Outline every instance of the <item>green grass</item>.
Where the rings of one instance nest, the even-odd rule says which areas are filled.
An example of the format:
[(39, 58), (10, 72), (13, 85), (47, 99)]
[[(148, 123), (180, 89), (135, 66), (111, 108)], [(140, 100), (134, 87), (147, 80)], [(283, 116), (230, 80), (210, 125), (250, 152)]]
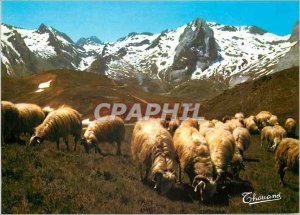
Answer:
[[(298, 177), (289, 173), (286, 176), (287, 187), (279, 187), (279, 179), (275, 171), (273, 154), (260, 147), (258, 136), (253, 137), (251, 145), (246, 155), (247, 158), (257, 159), (259, 162), (246, 162), (246, 171), (241, 173), (241, 179), (249, 181), (245, 183), (238, 183), (230, 185), (221, 193), (217, 194), (213, 202), (207, 205), (200, 203), (190, 187), (186, 184), (173, 190), (172, 194), (167, 197), (161, 196), (153, 190), (151, 185), (146, 185), (140, 182), (137, 164), (132, 161), (130, 154), (130, 142), (132, 127), (127, 126), (126, 131), (126, 140), (123, 144), (122, 149), (123, 155), (119, 157), (115, 156), (115, 146), (107, 145), (103, 146), (104, 155), (92, 153), (86, 154), (81, 147), (75, 152), (66, 150), (62, 142), (60, 151), (56, 151), (56, 144), (48, 142), (37, 148), (32, 148), (15, 144), (2, 146), (2, 213), (269, 213), (273, 212), (282, 213), (299, 211), (298, 182)], [(256, 194), (281, 193), (282, 200), (273, 202), (258, 204), (252, 207), (243, 203), (241, 193), (253, 189)]]

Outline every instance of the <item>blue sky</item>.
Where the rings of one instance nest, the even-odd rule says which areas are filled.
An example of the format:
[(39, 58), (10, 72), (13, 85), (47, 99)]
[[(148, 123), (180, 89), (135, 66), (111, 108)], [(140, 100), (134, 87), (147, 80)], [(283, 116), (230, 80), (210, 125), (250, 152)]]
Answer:
[(198, 17), (202, 18), (208, 21), (213, 21), (224, 24), (233, 25), (256, 25), (270, 32), (280, 35), (290, 34), (295, 23), (299, 19), (298, 1), (288, 2), (10, 2), (2, 2), (2, 22), (16, 26), (31, 29), (35, 29), (42, 23), (53, 27), (69, 35), (75, 42), (81, 37), (86, 37), (94, 35), (103, 41), (114, 41), (121, 37), (125, 36), (131, 32), (147, 32), (158, 33), (165, 29), (173, 29), (189, 22)]

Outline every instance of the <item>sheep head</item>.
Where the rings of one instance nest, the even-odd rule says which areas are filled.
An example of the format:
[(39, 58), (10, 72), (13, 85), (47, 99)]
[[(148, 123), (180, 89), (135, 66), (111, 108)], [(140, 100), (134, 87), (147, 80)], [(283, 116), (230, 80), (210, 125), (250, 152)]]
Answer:
[(198, 176), (196, 176), (193, 181), (193, 183), (192, 185), (194, 189), (194, 193), (195, 192), (199, 191), (202, 203), (203, 202), (208, 201), (211, 199), (212, 199), (216, 192), (217, 188), (217, 183), (211, 180), (209, 180), (205, 178)]
[(40, 145), (43, 141), (44, 140), (40, 137), (35, 135), (31, 137), (29, 143), (30, 146), (35, 146)]
[(274, 143), (271, 148), (272, 151), (275, 151), (279, 143), (281, 142), (282, 138), (277, 136), (274, 138)]
[(154, 175), (154, 180), (153, 180), (155, 183), (154, 189), (156, 189), (163, 195), (167, 194), (172, 188), (175, 184), (176, 179), (174, 171), (170, 171), (168, 170), (164, 172), (159, 172)]
[(259, 134), (259, 129), (257, 125), (255, 124), (254, 124), (251, 130), (252, 132), (252, 134)]
[(82, 138), (80, 142), (80, 144), (84, 146), (86, 152), (89, 153), (89, 152), (92, 148), (96, 147), (96, 141), (95, 141), (92, 139)]
[(231, 164), (231, 168), (233, 176), (236, 178), (240, 177), (239, 176), (239, 172), (242, 170), (245, 170), (245, 166), (244, 165), (242, 156), (240, 152), (235, 152), (235, 153), (232, 160)]

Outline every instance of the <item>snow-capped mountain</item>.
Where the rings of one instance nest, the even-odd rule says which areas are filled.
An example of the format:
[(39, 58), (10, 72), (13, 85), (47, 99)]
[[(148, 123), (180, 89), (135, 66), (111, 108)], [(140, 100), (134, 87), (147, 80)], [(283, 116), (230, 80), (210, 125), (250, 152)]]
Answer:
[(1, 27), (1, 38), (2, 58), (2, 62), (5, 66), (8, 75), (21, 75), (35, 73), (44, 70), (60, 68), (67, 68), (83, 70), (90, 66), (100, 52), (95, 47), (94, 50), (87, 50), (87, 43), (78, 45), (74, 42), (65, 34), (51, 27), (47, 27), (42, 23), (38, 29), (32, 30), (24, 29), (2, 24)]
[[(29, 30), (18, 28), (3, 24), (1, 30), (2, 66), (8, 75), (19, 75), (35, 73), (43, 70), (61, 68), (69, 68), (99, 73), (118, 80), (135, 79), (141, 85), (151, 82), (157, 86), (166, 85), (171, 88), (192, 79), (224, 81), (230, 86), (274, 72), (279, 61), (298, 43), (298, 39), (290, 39), (290, 35), (280, 36), (267, 32), (255, 26), (228, 26), (212, 22), (208, 22), (198, 18), (187, 24), (172, 30), (166, 30), (158, 34), (146, 33), (131, 33), (115, 42), (103, 43), (97, 37), (81, 38), (76, 44), (67, 35), (53, 28), (42, 25), (37, 30)], [(294, 32), (291, 37), (295, 38)]]

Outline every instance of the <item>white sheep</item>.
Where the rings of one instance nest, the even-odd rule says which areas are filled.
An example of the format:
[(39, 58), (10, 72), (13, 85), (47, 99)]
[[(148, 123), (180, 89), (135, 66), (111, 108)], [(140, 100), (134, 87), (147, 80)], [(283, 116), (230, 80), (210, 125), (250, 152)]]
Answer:
[(248, 130), (249, 129), (239, 127), (235, 129), (234, 128), (233, 135), (235, 142), (235, 152), (232, 163), (231, 164), (232, 172), (235, 178), (239, 178), (239, 172), (242, 170), (244, 170), (243, 157), (244, 159), (244, 152), (249, 148), (251, 135), (250, 134)]
[(256, 124), (254, 120), (254, 116), (250, 116), (244, 119), (244, 124), (247, 129), (248, 129), (250, 133), (254, 134), (258, 134), (259, 132), (258, 126)]
[(245, 118), (243, 113), (239, 112), (240, 113), (236, 113), (234, 117), (235, 119), (242, 120)]
[(278, 123), (278, 117), (275, 115), (271, 115), (271, 116), (268, 121), (268, 124), (272, 126), (279, 124)]
[(277, 148), (275, 154), (275, 166), (280, 177), (280, 184), (284, 185), (284, 176), (286, 171), (289, 170), (293, 172), (298, 174), (299, 172), (299, 140), (297, 139), (289, 138), (285, 138), (283, 139), (282, 139)]
[(176, 131), (174, 135), (174, 145), (175, 151), (178, 157), (179, 163), (179, 181), (181, 181), (181, 171), (184, 171), (189, 176), (190, 182), (193, 187), (195, 192), (200, 191), (201, 201), (206, 201), (212, 198), (216, 191), (216, 183), (214, 178), (215, 174), (215, 170), (211, 161), (209, 148), (204, 137), (200, 133), (198, 130), (193, 127), (184, 126), (180, 126)]
[(229, 131), (222, 129), (212, 129), (205, 137), (207, 142), (209, 146), (210, 151), (211, 159), (215, 167), (219, 178), (223, 177), (225, 172), (226, 172), (229, 165), (232, 160), (235, 150), (235, 143), (234, 139), (232, 135)]
[(290, 137), (295, 137), (296, 135), (296, 128), (297, 124), (295, 120), (292, 118), (288, 118), (287, 120), (286, 118), (285, 126), (286, 132), (287, 130), (287, 135)]
[[(175, 157), (176, 157), (173, 144), (171, 135), (157, 120), (153, 119), (138, 121), (135, 125), (132, 135), (131, 146), (132, 159), (139, 162), (140, 173), (141, 179), (144, 183), (148, 178), (149, 172), (151, 173), (151, 177), (155, 184), (154, 188), (159, 190), (163, 195), (171, 190), (175, 183), (175, 170), (174, 172)], [(144, 168), (145, 170), (145, 176), (143, 176)]]
[(262, 128), (268, 125), (268, 121), (272, 115), (269, 111), (262, 111), (260, 112), (256, 115), (254, 119), (257, 124), (259, 128)]
[(57, 149), (59, 149), (59, 142), (60, 138), (63, 138), (69, 151), (68, 139), (68, 135), (72, 135), (75, 137), (74, 142), (75, 142), (74, 146), (74, 150), (76, 150), (76, 144), (80, 139), (82, 127), (81, 116), (77, 111), (67, 106), (63, 106), (49, 113), (43, 123), (36, 127), (33, 135), (30, 140), (30, 145), (37, 145), (41, 144), (45, 140), (49, 140), (57, 143)]
[(238, 127), (244, 127), (243, 122), (242, 124), (243, 120), (237, 119), (230, 119), (232, 120), (227, 120), (225, 124), (226, 125), (229, 127), (231, 133), (232, 132), (233, 132), (234, 129)]
[(117, 146), (117, 155), (121, 155), (121, 144), (124, 139), (125, 135), (125, 128), (124, 121), (119, 117), (110, 116), (105, 119), (101, 121), (94, 120), (87, 128), (85, 132), (81, 141), (81, 143), (84, 147), (87, 153), (89, 152), (91, 148), (95, 148), (95, 152), (99, 152), (100, 153), (101, 151), (98, 145), (101, 143), (106, 142), (112, 143), (116, 142)]

